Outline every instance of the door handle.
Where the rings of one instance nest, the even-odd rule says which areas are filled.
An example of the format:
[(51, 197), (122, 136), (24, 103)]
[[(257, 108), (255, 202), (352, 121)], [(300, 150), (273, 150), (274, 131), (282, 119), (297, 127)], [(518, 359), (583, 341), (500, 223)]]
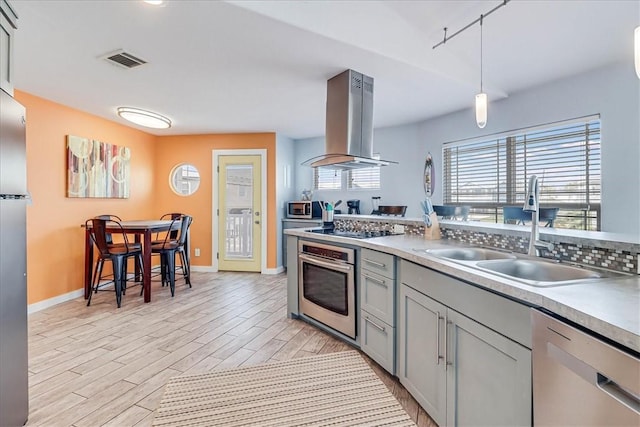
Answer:
[(305, 261), (325, 268), (339, 271), (347, 273), (351, 273), (353, 269), (353, 266), (347, 264), (343, 264), (329, 261), (323, 261), (313, 257), (310, 257), (304, 254), (298, 254), (299, 261)]
[(453, 364), (453, 363), (448, 360), (449, 356), (449, 325), (453, 323), (453, 322), (449, 320), (447, 316), (446, 315), (444, 319), (445, 321), (445, 331), (444, 354), (445, 370), (449, 369), (446, 367), (454, 365)]
[(440, 321), (444, 319), (445, 318), (441, 316), (440, 311), (435, 314), (437, 315), (436, 326), (436, 340), (437, 344), (436, 349), (437, 364), (438, 366), (440, 362), (443, 358), (444, 357), (440, 355)]

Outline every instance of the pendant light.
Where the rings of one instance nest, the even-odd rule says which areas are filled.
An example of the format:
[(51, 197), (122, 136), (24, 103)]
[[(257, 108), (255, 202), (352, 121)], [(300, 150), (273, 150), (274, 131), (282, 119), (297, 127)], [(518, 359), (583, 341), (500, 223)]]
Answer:
[(640, 26), (638, 26), (635, 30), (635, 35), (634, 40), (635, 68), (638, 78), (640, 78)]
[(483, 90), (483, 14), (480, 17), (480, 93), (476, 95), (475, 100), (475, 105), (476, 121), (479, 128), (485, 128), (487, 121), (487, 105), (488, 101), (487, 98), (487, 94)]

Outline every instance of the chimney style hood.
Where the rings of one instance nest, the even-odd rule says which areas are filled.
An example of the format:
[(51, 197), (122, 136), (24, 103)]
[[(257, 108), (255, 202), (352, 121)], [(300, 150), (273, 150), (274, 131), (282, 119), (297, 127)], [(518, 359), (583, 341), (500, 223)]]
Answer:
[(374, 159), (372, 142), (373, 136), (373, 78), (351, 70), (347, 70), (328, 80), (327, 85), (326, 118), (326, 143), (325, 154), (305, 161), (302, 165), (338, 170), (342, 170), (380, 166), (385, 166), (396, 162)]

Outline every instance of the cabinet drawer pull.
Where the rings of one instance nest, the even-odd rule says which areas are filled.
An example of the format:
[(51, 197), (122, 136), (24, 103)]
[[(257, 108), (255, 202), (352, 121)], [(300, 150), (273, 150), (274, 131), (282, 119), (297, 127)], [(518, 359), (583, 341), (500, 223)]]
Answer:
[(441, 316), (440, 312), (437, 312), (436, 333), (436, 339), (437, 345), (436, 349), (437, 363), (438, 366), (440, 362), (443, 358), (444, 357), (440, 355), (440, 321), (444, 319), (445, 318)]
[(379, 284), (385, 287), (387, 287), (386, 282), (385, 280), (382, 280), (368, 275), (363, 273), (363, 277), (366, 279)]
[(367, 317), (365, 317), (365, 321), (372, 325), (373, 326), (378, 329), (382, 332), (385, 332), (385, 328), (384, 327), (379, 325), (371, 320)]
[(368, 264), (376, 266), (380, 268), (386, 268), (386, 264), (375, 261), (365, 258), (364, 257), (363, 261)]
[(448, 337), (449, 335), (449, 325), (453, 324), (452, 320), (451, 322), (445, 315), (445, 351), (444, 356), (445, 366), (445, 370), (446, 370), (448, 366), (452, 366), (454, 364), (448, 360), (449, 354), (449, 341)]

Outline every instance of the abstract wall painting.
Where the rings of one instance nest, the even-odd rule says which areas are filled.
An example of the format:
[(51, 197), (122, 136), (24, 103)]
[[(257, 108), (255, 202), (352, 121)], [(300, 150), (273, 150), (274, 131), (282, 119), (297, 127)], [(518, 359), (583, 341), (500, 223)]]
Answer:
[(129, 198), (130, 180), (130, 151), (128, 147), (120, 146), (86, 138), (68, 135), (67, 140), (67, 197), (74, 198)]

